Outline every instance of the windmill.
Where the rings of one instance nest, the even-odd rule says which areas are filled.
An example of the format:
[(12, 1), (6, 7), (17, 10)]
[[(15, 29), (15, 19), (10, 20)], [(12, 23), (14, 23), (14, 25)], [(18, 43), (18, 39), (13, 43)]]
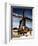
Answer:
[[(24, 31), (24, 30), (26, 27), (26, 19), (32, 21), (32, 19), (28, 17), (24, 16), (24, 8), (23, 11), (23, 16), (19, 16), (18, 14), (14, 13), (12, 13), (12, 16), (19, 18), (22, 18), (19, 23), (19, 25), (18, 34), (22, 34), (23, 32), (23, 36), (25, 32), (26, 34), (29, 30), (28, 26), (27, 29), (27, 31)], [(19, 27), (21, 27), (21, 23), (22, 25), (22, 29)], [(18, 28), (13, 28), (16, 29)], [(31, 30), (30, 33), (31, 35)], [(17, 17), (17, 15), (18, 15), (18, 16)], [(22, 22), (23, 22), (24, 23), (22, 23)]]

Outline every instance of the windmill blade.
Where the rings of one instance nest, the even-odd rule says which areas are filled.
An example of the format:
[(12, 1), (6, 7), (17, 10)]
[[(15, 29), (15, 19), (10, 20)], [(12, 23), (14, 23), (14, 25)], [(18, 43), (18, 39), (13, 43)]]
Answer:
[(13, 15), (15, 17), (19, 18), (23, 18), (23, 16), (19, 16)]
[(12, 14), (14, 17), (23, 18), (23, 16), (15, 13), (12, 13)]
[(27, 17), (25, 17), (26, 19), (32, 21), (32, 19)]
[[(19, 18), (24, 18), (22, 17), (24, 16), (14, 13), (12, 13), (13, 16)], [(32, 21), (32, 19), (27, 17), (24, 17), (26, 19)]]

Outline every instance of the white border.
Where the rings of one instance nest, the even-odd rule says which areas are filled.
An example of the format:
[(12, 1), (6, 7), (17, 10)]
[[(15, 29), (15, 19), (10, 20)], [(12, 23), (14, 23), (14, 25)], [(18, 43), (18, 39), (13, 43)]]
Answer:
[(6, 26), (5, 30), (5, 34), (6, 32), (5, 37), (5, 43), (9, 43), (9, 42), (11, 38), (11, 34), (10, 36), (11, 32), (11, 15), (10, 17), (11, 13), (10, 11), (11, 11), (10, 7), (11, 8), (10, 6), (12, 6), (7, 3), (5, 3), (6, 7), (5, 6), (6, 10), (5, 19), (6, 24), (5, 22), (5, 28)]

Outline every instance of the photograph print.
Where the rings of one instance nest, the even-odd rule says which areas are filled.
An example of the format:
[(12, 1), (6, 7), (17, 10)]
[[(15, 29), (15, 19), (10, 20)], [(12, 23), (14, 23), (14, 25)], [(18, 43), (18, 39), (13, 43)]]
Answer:
[(28, 38), (32, 37), (32, 7), (28, 7), (20, 6), (11, 6), (11, 38)]

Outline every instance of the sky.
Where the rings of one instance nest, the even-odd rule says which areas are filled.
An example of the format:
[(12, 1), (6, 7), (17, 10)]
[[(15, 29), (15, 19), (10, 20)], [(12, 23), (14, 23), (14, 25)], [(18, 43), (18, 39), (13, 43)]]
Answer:
[[(32, 9), (25, 9), (24, 14), (24, 16), (28, 17), (32, 19)], [(21, 19), (13, 17), (13, 24), (12, 22), (13, 27), (19, 27), (19, 22)], [(14, 8), (13, 11), (15, 13), (19, 15), (19, 16), (22, 15), (23, 15), (23, 10), (19, 8)], [(32, 22), (31, 22), (27, 20), (26, 22), (26, 26), (29, 28), (32, 28)]]

